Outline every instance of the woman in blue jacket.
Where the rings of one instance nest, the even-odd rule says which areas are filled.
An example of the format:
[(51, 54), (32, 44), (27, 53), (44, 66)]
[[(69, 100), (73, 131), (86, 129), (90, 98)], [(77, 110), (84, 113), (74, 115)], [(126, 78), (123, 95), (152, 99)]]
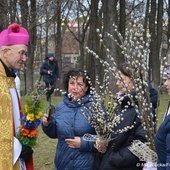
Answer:
[[(163, 121), (159, 127), (156, 135), (155, 146), (158, 158), (157, 163), (157, 170), (170, 170), (170, 101), (167, 110), (165, 114), (164, 119)], [(170, 65), (168, 65), (166, 70), (167, 76), (167, 78), (165, 82), (164, 81), (164, 85), (166, 88), (169, 96), (170, 94)]]
[(85, 105), (89, 107), (91, 104), (92, 96), (90, 93), (90, 87), (89, 80), (87, 74), (79, 70), (72, 70), (66, 75), (65, 88), (67, 92), (64, 97), (63, 101), (59, 103), (56, 108), (55, 113), (52, 117), (50, 121), (48, 121), (48, 116), (46, 113), (43, 117), (42, 122), (42, 128), (45, 134), (51, 138), (58, 138), (58, 142), (56, 150), (55, 161), (55, 170), (96, 170), (98, 166), (97, 167), (98, 162), (95, 156), (95, 150), (93, 142), (87, 141), (83, 139), (83, 135), (87, 133), (92, 134), (96, 134), (95, 130), (88, 121), (83, 115), (83, 112), (90, 116), (92, 114), (83, 106)]

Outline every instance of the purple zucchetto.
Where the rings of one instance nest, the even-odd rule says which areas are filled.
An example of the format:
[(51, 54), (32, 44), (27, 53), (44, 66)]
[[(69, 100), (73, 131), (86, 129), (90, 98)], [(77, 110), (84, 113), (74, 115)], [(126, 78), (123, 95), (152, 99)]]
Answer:
[(29, 35), (27, 31), (24, 27), (20, 27), (20, 25), (16, 23), (12, 23), (14, 24), (9, 25), (7, 29), (3, 30), (0, 34), (0, 46), (4, 46), (13, 45), (21, 44), (28, 45), (29, 41)]

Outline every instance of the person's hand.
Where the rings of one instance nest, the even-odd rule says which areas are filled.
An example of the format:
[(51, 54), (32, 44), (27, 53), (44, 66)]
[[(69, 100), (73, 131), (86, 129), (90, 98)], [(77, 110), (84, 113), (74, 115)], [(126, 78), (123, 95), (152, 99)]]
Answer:
[(28, 161), (31, 157), (33, 153), (33, 152), (32, 148), (28, 146), (22, 145), (22, 150), (20, 156), (20, 158), (24, 159), (24, 161)]
[(80, 137), (74, 137), (74, 139), (65, 139), (66, 142), (70, 148), (80, 148), (81, 144), (81, 140)]
[(48, 114), (44, 114), (42, 118), (42, 122), (43, 126), (48, 126), (51, 122), (52, 121), (48, 121)]
[(108, 141), (104, 140), (97, 139), (94, 145), (94, 146), (99, 152), (104, 153), (106, 152), (108, 144)]
[(51, 74), (51, 72), (52, 71), (48, 70), (48, 74)]

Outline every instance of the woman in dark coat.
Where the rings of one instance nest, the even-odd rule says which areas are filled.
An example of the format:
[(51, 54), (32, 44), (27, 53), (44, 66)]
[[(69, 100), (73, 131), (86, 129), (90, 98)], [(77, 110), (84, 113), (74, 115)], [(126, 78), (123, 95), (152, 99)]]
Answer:
[(40, 73), (43, 77), (43, 82), (44, 80), (47, 91), (46, 93), (47, 97), (47, 102), (49, 99), (51, 94), (53, 93), (56, 81), (56, 80), (60, 78), (59, 74), (58, 63), (56, 59), (55, 60), (54, 55), (53, 53), (49, 53), (47, 57), (42, 64), (40, 68)]
[(51, 138), (58, 138), (57, 149), (56, 147), (55, 164), (55, 170), (98, 170), (98, 162), (95, 156), (95, 150), (93, 142), (88, 141), (84, 140), (83, 136), (87, 133), (92, 134), (96, 134), (95, 130), (84, 116), (83, 113), (84, 111), (90, 118), (91, 114), (90, 110), (85, 109), (84, 105), (90, 108), (93, 97), (90, 93), (90, 87), (89, 80), (87, 74), (81, 71), (72, 70), (67, 73), (66, 77), (65, 88), (67, 92), (64, 97), (63, 101), (58, 103), (54, 115), (50, 121), (47, 120), (48, 116), (47, 114), (44, 115), (42, 124), (42, 128), (46, 135), (47, 135)]
[[(100, 166), (100, 170), (142, 170), (144, 163), (139, 160), (139, 158), (132, 153), (129, 148), (132, 144), (134, 140), (138, 140), (144, 143), (148, 140), (146, 138), (145, 136), (146, 134), (144, 129), (139, 118), (138, 117), (136, 109), (134, 108), (134, 103), (135, 103), (137, 106), (138, 102), (136, 98), (135, 99), (136, 93), (134, 90), (134, 84), (131, 77), (132, 77), (132, 74), (130, 70), (126, 68), (130, 66), (128, 64), (124, 63), (117, 68), (120, 72), (120, 77), (121, 77), (117, 82), (116, 84), (119, 89), (120, 99), (121, 97), (121, 103), (116, 113), (118, 115), (122, 114), (121, 115), (122, 119), (113, 130), (114, 131), (125, 129), (125, 127), (131, 127), (127, 130), (126, 130), (122, 133), (117, 133), (119, 134), (112, 133), (111, 136), (111, 140), (104, 155)], [(154, 103), (156, 108), (157, 96), (157, 91), (152, 88), (150, 86), (152, 94), (149, 95), (152, 97), (152, 102)], [(131, 97), (128, 97), (130, 93)], [(134, 102), (133, 104), (132, 105), (132, 101)]]

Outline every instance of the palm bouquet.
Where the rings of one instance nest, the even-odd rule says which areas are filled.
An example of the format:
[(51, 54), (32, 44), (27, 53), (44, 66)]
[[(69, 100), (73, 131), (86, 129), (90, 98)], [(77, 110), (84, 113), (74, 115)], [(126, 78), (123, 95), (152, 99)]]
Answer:
[(21, 123), (19, 133), (18, 131), (17, 137), (20, 141), (22, 145), (28, 146), (30, 147), (34, 147), (37, 143), (38, 132), (37, 129), (41, 122), (41, 119), (43, 115), (42, 111), (42, 107), (41, 94), (39, 88), (39, 83), (37, 83), (37, 85), (36, 90), (35, 90), (27, 97), (26, 102), (24, 106), (23, 114), (21, 118)]

